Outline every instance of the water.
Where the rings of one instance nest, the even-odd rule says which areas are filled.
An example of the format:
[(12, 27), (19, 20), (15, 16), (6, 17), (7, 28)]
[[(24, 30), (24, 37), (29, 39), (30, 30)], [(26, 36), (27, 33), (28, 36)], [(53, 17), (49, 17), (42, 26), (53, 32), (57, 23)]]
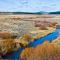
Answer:
[[(60, 30), (60, 29), (57, 29), (56, 31), (51, 34), (49, 34), (49, 35), (37, 40), (29, 44), (30, 46), (35, 47), (43, 43), (45, 42), (43, 41), (49, 41), (50, 42), (55, 39), (59, 36), (60, 36), (59, 34)], [(17, 49), (19, 50), (8, 55), (4, 56), (4, 60), (5, 58), (8, 59), (15, 60), (19, 60), (21, 52), (22, 52), (23, 48), (19, 48), (21, 49)]]
[(59, 36), (59, 33), (60, 29), (57, 29), (56, 31), (51, 34), (49, 34), (49, 35), (44, 37), (44, 38), (39, 39), (31, 43), (30, 42), (30, 46), (35, 47), (38, 45), (42, 44), (44, 41), (49, 41), (50, 42), (55, 39)]

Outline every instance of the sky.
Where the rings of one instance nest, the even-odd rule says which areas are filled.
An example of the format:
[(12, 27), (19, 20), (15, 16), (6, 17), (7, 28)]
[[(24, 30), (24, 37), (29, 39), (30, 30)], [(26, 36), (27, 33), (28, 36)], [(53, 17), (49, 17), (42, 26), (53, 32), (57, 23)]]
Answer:
[(38, 12), (42, 11), (49, 12), (56, 11), (60, 11), (60, 0), (0, 0), (0, 12)]

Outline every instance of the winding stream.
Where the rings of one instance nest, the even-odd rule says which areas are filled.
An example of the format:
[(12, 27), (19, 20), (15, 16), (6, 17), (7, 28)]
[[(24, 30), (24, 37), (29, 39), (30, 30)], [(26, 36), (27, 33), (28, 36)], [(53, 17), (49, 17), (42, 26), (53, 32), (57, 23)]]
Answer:
[[(60, 36), (59, 34), (60, 30), (60, 29), (56, 29), (56, 31), (51, 34), (49, 34), (49, 35), (37, 40), (29, 44), (30, 46), (35, 47), (43, 43), (45, 42), (43, 41), (49, 41), (50, 42), (55, 39), (59, 36)], [(19, 50), (8, 55), (4, 56), (4, 60), (5, 58), (8, 59), (15, 60), (19, 60), (20, 54), (22, 52), (23, 48), (19, 48), (21, 49), (17, 49)]]

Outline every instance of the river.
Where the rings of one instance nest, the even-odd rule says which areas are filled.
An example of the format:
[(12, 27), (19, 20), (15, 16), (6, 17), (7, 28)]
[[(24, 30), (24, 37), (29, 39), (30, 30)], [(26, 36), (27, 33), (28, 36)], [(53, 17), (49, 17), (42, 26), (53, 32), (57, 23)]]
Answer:
[[(56, 31), (46, 36), (35, 41), (29, 44), (31, 47), (35, 47), (39, 45), (44, 43), (46, 41), (52, 42), (54, 40), (59, 36), (60, 36), (59, 34), (60, 30), (60, 29), (56, 29)], [(2, 58), (7, 59), (11, 60), (9, 59), (14, 60), (19, 60), (20, 54), (22, 52), (23, 48), (19, 48), (21, 49), (17, 49), (19, 50), (8, 55), (8, 54)]]

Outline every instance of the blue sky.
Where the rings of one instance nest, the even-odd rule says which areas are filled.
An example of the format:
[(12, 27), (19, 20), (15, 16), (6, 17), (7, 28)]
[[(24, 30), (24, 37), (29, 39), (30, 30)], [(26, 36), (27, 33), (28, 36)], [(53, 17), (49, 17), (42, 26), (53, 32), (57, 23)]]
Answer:
[(10, 12), (8, 11), (13, 12), (13, 11), (18, 12), (18, 11), (21, 12), (35, 12), (44, 11), (48, 12), (53, 11), (60, 11), (60, 0), (0, 0), (0, 11), (3, 12)]

